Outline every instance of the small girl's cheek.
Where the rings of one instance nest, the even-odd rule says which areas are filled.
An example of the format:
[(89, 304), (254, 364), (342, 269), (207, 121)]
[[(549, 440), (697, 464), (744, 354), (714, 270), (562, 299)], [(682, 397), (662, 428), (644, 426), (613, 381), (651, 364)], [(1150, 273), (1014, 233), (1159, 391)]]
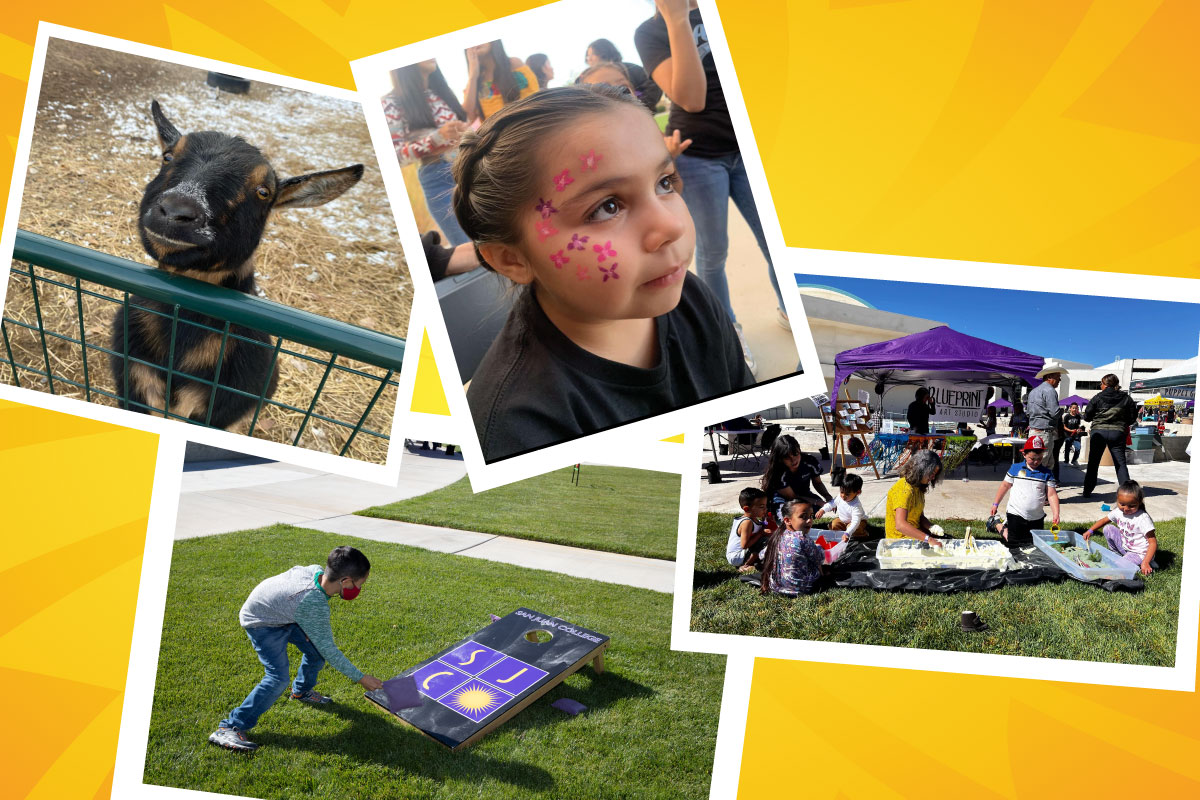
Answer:
[(599, 263), (603, 263), (607, 258), (616, 257), (617, 251), (611, 247), (611, 241), (607, 241), (602, 244), (597, 243), (593, 245), (593, 250), (597, 255), (597, 259)]
[(556, 252), (549, 255), (549, 259), (557, 269), (561, 270), (563, 266), (571, 261), (571, 259), (565, 255), (563, 250), (561, 249)]
[(539, 241), (544, 243), (546, 239), (558, 233), (549, 218), (545, 218), (538, 220), (535, 224), (535, 228)]
[(577, 279), (580, 280), (589, 280), (590, 276), (588, 268), (585, 264), (579, 264), (576, 271)]
[(617, 272), (619, 264), (614, 261), (608, 269), (602, 266), (599, 267), (599, 271), (603, 274), (603, 278), (602, 282), (607, 282), (610, 278), (615, 280), (620, 277)]

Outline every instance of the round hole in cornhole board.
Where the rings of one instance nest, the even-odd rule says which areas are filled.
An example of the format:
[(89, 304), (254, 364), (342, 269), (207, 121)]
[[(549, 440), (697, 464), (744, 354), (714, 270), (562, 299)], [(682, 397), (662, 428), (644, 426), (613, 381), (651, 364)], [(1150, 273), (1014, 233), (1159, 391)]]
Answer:
[(527, 632), (524, 637), (529, 641), (538, 644), (543, 644), (552, 640), (553, 634), (551, 631), (543, 629), (536, 629)]

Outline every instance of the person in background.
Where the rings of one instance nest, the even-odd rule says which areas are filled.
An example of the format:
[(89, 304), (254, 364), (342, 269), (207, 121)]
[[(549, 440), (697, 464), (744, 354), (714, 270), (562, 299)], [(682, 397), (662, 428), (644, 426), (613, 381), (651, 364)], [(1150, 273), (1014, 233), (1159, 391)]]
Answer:
[(833, 499), (821, 480), (819, 467), (805, 458), (798, 442), (793, 436), (786, 434), (777, 437), (771, 449), (760, 486), (767, 495), (770, 509), (776, 520), (781, 519), (781, 507), (789, 500), (803, 499), (811, 503), (814, 510)]
[[(818, 582), (829, 557), (808, 536), (814, 514), (812, 503), (807, 499), (788, 500), (782, 508), (783, 525), (772, 534), (768, 541), (762, 564), (762, 575), (760, 589), (762, 594), (773, 593), (791, 597), (801, 594), (812, 594), (818, 587)], [(845, 542), (838, 545), (844, 550)]]
[[(576, 85), (590, 85), (602, 83), (625, 88), (634, 93), (634, 86), (625, 65), (617, 62), (601, 62), (587, 68), (576, 80)], [(673, 159), (686, 150), (692, 143), (691, 139), (682, 139), (680, 131), (676, 130), (664, 136), (664, 141), (670, 154)]]
[(430, 59), (390, 71), (393, 90), (381, 99), (396, 156), (401, 165), (419, 161), (418, 178), (431, 214), (449, 243), (458, 246), (469, 241), (451, 211), (451, 195), (454, 185), (451, 167), (456, 146), (467, 129), (467, 114), (450, 89), (436, 61)]
[(547, 56), (543, 53), (537, 53), (530, 56), (526, 59), (526, 64), (537, 78), (540, 90), (548, 87), (550, 81), (556, 76)]
[(1064, 435), (1063, 450), (1063, 461), (1078, 467), (1078, 460), (1081, 448), (1082, 439), (1085, 428), (1078, 403), (1071, 403), (1062, 419)]
[(1026, 438), (1029, 419), (1024, 409), (1023, 403), (1018, 400), (1014, 400), (1010, 420), (1010, 436), (1016, 438)]
[(619, 64), (623, 66), (631, 82), (635, 96), (653, 113), (657, 113), (657, 107), (663, 93), (661, 88), (648, 76), (646, 71), (642, 66), (635, 63), (623, 61), (621, 53), (612, 42), (606, 39), (597, 39), (588, 46), (585, 55), (585, 60), (589, 67), (608, 62)]
[(1116, 507), (1090, 527), (1083, 535), (1086, 541), (1103, 526), (1104, 536), (1109, 548), (1127, 560), (1138, 565), (1142, 574), (1147, 576), (1160, 567), (1153, 559), (1158, 549), (1154, 522), (1146, 510), (1143, 489), (1136, 481), (1126, 480), (1119, 486), (1116, 499)]
[(1038, 372), (1036, 377), (1044, 381), (1029, 392), (1026, 402), (1026, 408), (1029, 419), (1028, 432), (1030, 436), (1038, 436), (1043, 439), (1045, 452), (1041, 464), (1042, 469), (1053, 471), (1058, 478), (1057, 463), (1055, 457), (1058, 447), (1057, 418), (1060, 410), (1058, 392), (1062, 376), (1067, 373), (1066, 368), (1056, 362), (1049, 362)]
[(468, 66), (468, 84), (463, 105), (466, 109), (469, 122), (483, 121), (506, 105), (538, 91), (539, 85), (536, 75), (518, 58), (507, 56), (500, 39), (468, 48), (465, 52)]
[(936, 413), (936, 406), (930, 395), (929, 390), (925, 387), (919, 387), (915, 393), (915, 399), (907, 408), (907, 420), (910, 426), (910, 433), (924, 435), (929, 435), (929, 422), (930, 416)]
[(991, 436), (996, 433), (997, 421), (997, 412), (995, 407), (989, 406), (986, 410), (982, 419), (982, 426), (985, 432), (985, 436)]
[(1090, 497), (1098, 480), (1098, 472), (1103, 452), (1107, 448), (1111, 455), (1119, 485), (1130, 480), (1126, 462), (1126, 439), (1129, 427), (1136, 422), (1137, 406), (1129, 395), (1120, 389), (1119, 377), (1109, 372), (1101, 380), (1102, 391), (1090, 400), (1084, 414), (1084, 420), (1091, 424), (1088, 460), (1083, 487), (1082, 497)]
[(667, 132), (678, 131), (693, 142), (688, 152), (676, 157), (676, 166), (683, 183), (682, 194), (697, 225), (696, 272), (718, 297), (738, 331), (747, 365), (753, 373), (757, 366), (731, 304), (726, 268), (729, 243), (728, 212), (731, 199), (747, 222), (766, 261), (770, 283), (776, 295), (778, 323), (791, 330), (746, 171), (700, 12), (687, 0), (656, 0), (658, 14), (640, 25), (633, 36), (642, 61), (650, 75), (672, 102)]

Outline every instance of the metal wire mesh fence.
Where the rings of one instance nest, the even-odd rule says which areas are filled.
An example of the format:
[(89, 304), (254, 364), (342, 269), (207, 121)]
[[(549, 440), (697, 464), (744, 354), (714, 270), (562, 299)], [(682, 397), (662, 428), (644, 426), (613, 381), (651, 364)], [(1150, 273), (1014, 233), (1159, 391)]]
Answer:
[[(381, 463), (386, 455), (390, 419), (405, 347), (403, 339), (345, 323), (21, 230), (17, 234), (3, 316), (0, 320), (0, 375), (15, 385), (132, 409), (210, 427), (219, 393), (227, 393), (253, 403), (247, 435)], [(129, 356), (131, 313), (159, 319), (170, 337), (164, 364)], [(233, 348), (259, 348), (269, 354), (270, 369), (255, 391), (237, 387), (227, 374), (226, 354)], [(183, 331), (204, 333), (220, 343), (211, 379), (176, 358), (176, 339)], [(130, 388), (130, 371), (140, 365), (153, 371), (167, 386), (160, 403), (140, 402)], [(173, 390), (180, 383), (205, 386), (206, 407), (181, 415), (172, 405)], [(290, 402), (268, 396), (271, 373), (288, 383)], [(119, 352), (111, 347), (114, 319), (123, 311), (119, 341), (125, 343)], [(108, 368), (113, 358), (120, 359), (118, 370)]]

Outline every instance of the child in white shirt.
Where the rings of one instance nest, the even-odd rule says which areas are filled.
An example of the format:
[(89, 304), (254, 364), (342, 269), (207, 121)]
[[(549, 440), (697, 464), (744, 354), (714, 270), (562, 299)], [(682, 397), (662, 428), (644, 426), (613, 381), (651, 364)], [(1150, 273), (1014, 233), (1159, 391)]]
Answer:
[(1083, 535), (1086, 541), (1103, 525), (1103, 530), (1108, 547), (1128, 560), (1138, 564), (1143, 575), (1148, 575), (1158, 566), (1153, 560), (1157, 547), (1154, 522), (1145, 509), (1143, 488), (1135, 481), (1129, 480), (1121, 484), (1117, 491), (1116, 507), (1110, 513), (1093, 524)]
[(837, 515), (830, 523), (830, 530), (844, 533), (842, 540), (867, 538), (867, 530), (866, 515), (859, 497), (862, 491), (863, 482), (861, 476), (850, 474), (843, 479), (840, 494), (824, 505), (815, 515), (815, 519), (819, 519), (826, 514), (836, 511)]

